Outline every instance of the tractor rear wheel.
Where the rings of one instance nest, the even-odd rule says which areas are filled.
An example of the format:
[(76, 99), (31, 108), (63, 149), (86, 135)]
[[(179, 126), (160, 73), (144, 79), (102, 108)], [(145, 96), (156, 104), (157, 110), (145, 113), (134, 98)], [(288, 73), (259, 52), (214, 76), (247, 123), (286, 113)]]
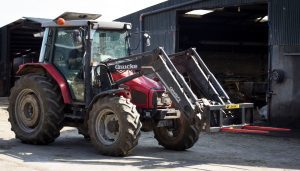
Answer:
[(188, 121), (184, 116), (182, 116), (178, 119), (173, 120), (173, 127), (155, 127), (154, 130), (154, 135), (159, 144), (160, 145), (161, 145), (167, 149), (180, 151), (185, 150), (192, 147), (197, 140), (198, 140), (201, 128), (200, 125), (200, 121), (197, 117), (195, 123), (191, 124)]
[(93, 105), (92, 109), (89, 114), (88, 126), (89, 128), (89, 133), (92, 143), (101, 154), (112, 156), (125, 156), (129, 154), (138, 143), (138, 139), (140, 135), (141, 123), (139, 119), (139, 114), (136, 109), (134, 105), (127, 99), (123, 97), (113, 96), (106, 96), (101, 98)]
[(11, 128), (14, 132), (17, 138), (21, 140), (22, 142), (32, 144), (48, 144), (54, 141), (60, 134), (60, 130), (63, 126), (63, 112), (64, 104), (60, 92), (56, 83), (51, 79), (40, 75), (32, 74), (22, 76), (18, 81), (16, 81), (15, 85), (11, 90), (11, 94), (9, 98), (9, 105), (8, 109), (9, 113), (9, 121), (11, 124)]

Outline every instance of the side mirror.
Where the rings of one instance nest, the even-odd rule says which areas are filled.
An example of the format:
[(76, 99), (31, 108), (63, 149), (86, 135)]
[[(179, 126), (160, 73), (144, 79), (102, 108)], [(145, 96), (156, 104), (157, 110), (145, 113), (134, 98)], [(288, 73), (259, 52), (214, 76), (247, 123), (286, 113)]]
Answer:
[(148, 33), (144, 33), (144, 36), (143, 34), (146, 44), (146, 45), (148, 48), (151, 44), (151, 40), (150, 42), (151, 37)]

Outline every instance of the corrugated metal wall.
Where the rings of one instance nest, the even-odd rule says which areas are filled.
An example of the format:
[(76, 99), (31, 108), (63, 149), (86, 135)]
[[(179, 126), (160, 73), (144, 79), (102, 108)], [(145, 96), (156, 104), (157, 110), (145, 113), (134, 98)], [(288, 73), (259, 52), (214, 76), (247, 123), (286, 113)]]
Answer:
[(7, 56), (7, 48), (8, 44), (7, 41), (8, 32), (7, 27), (3, 27), (0, 29), (1, 35), (1, 40), (0, 38), (1, 44), (0, 49), (1, 47), (0, 60), (0, 66), (1, 64), (0, 73), (0, 96), (3, 96), (8, 94), (9, 90), (8, 86), (7, 88), (8, 80), (8, 75), (9, 71), (7, 69), (7, 62), (6, 64)]
[[(165, 47), (164, 48), (167, 53), (171, 53), (175, 52), (175, 48), (176, 30), (176, 12), (174, 11), (169, 11), (171, 12), (166, 12), (155, 14), (157, 15), (152, 15), (145, 17), (144, 24), (144, 30), (148, 32), (151, 36), (151, 46), (145, 48), (146, 52), (159, 46)], [(160, 21), (157, 19), (160, 18), (164, 20)]]
[(2, 33), (0, 29), (0, 62), (1, 60), (1, 56), (2, 50), (1, 46), (2, 48), (2, 40), (1, 42), (2, 38)]
[(280, 126), (291, 126), (300, 128), (300, 90), (300, 74), (299, 70), (300, 62), (300, 0), (269, 0), (269, 10), (270, 42), (271, 52), (271, 70), (281, 70), (284, 74), (284, 80), (281, 84), (274, 81), (271, 82), (271, 88), (272, 96), (270, 109), (271, 113), (271, 120), (273, 124)]
[(2, 54), (1, 56), (2, 52), (2, 47), (1, 49), (2, 45), (2, 33), (0, 28), (0, 64), (2, 60)]
[[(1, 56), (2, 52), (2, 33), (0, 28), (0, 66), (2, 66), (2, 59), (3, 61), (2, 56), (2, 54)], [(1, 71), (0, 69), (0, 96), (3, 96), (4, 93), (1, 92), (2, 89), (3, 91), (4, 83), (2, 79), (1, 79), (3, 76)]]
[(300, 62), (300, 46), (275, 45), (271, 45), (271, 56), (272, 60), (271, 65), (271, 70), (279, 70), (283, 71), (284, 75), (283, 82), (279, 83), (275, 81), (271, 81), (271, 91), (272, 95), (270, 108), (271, 116), (271, 121), (274, 125), (286, 127), (296, 127), (300, 128), (300, 95), (300, 74), (299, 70)]
[(189, 10), (203, 8), (218, 8), (234, 6), (246, 5), (251, 4), (265, 3), (268, 1), (266, 0), (203, 0), (203, 1), (198, 3), (181, 8), (177, 9), (178, 10)]
[(269, 10), (269, 14), (270, 36), (270, 41), (271, 45), (300, 45), (300, 1), (298, 0), (270, 0)]

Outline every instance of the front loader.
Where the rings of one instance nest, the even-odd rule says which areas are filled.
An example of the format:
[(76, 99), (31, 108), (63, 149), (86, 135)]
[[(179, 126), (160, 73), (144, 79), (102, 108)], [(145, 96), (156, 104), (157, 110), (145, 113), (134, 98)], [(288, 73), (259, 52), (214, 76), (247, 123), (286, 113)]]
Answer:
[[(208, 69), (194, 49), (168, 56), (162, 48), (158, 48), (150, 52), (129, 56), (129, 32), (132, 26), (128, 23), (95, 21), (95, 15), (79, 14), (76, 21), (76, 14), (65, 13), (62, 17), (66, 19), (69, 17), (73, 20), (65, 20), (60, 18), (52, 22), (44, 23), (44, 36), (38, 63), (27, 63), (20, 66), (17, 74), (19, 78), (12, 89), (9, 99), (9, 120), (17, 138), (25, 143), (34, 144), (48, 144), (54, 141), (59, 135), (61, 129), (65, 126), (76, 127), (85, 138), (89, 139), (101, 154), (115, 156), (124, 156), (129, 154), (138, 143), (138, 139), (141, 131), (153, 131), (158, 143), (168, 149), (177, 150), (184, 150), (193, 146), (198, 139), (201, 127), (213, 120), (220, 125), (223, 123), (223, 116), (235, 114), (233, 110), (242, 110), (243, 117), (247, 108), (252, 108), (252, 104), (232, 104), (228, 96)], [(156, 79), (150, 79), (147, 75), (150, 75)], [(243, 124), (246, 118), (242, 117)], [(208, 129), (210, 124), (205, 125)]]

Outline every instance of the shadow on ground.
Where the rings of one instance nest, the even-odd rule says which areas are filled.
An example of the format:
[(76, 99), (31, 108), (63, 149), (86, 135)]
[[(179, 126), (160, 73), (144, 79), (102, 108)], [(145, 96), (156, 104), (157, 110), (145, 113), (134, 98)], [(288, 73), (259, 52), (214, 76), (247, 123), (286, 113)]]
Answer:
[(182, 167), (196, 169), (203, 165), (220, 165), (228, 169), (239, 169), (239, 166), (248, 166), (274, 168), (295, 169), (300, 169), (300, 139), (295, 138), (272, 136), (265, 136), (238, 134), (227, 134), (223, 133), (215, 134), (204, 134), (193, 148), (186, 151), (169, 151), (159, 146), (153, 137), (152, 133), (144, 133), (139, 143), (138, 147), (134, 150), (132, 155), (124, 158), (120, 157), (111, 157), (99, 155), (94, 149), (91, 143), (86, 141), (74, 130), (62, 131), (61, 136), (56, 142), (46, 146), (36, 146), (23, 144), (18, 140), (14, 139), (6, 140), (0, 139), (0, 154), (12, 157), (27, 162), (54, 162), (70, 164), (116, 165), (119, 166), (127, 165), (137, 167), (141, 169), (152, 169), (175, 168)]

